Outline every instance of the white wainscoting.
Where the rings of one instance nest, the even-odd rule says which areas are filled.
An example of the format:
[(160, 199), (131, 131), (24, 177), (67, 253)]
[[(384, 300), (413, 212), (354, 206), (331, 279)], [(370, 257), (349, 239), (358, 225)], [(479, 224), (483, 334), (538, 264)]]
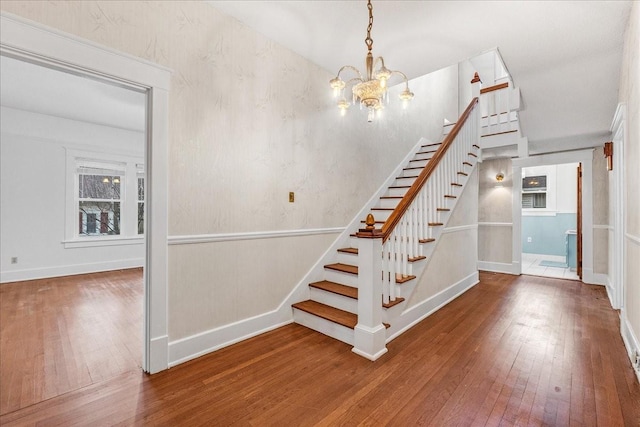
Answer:
[[(633, 365), (635, 361), (635, 354), (640, 354), (640, 342), (634, 332), (626, 317), (623, 312), (620, 320), (621, 334), (629, 357)], [(634, 369), (639, 382), (640, 382), (640, 366), (634, 365)]]
[[(308, 293), (308, 280), (304, 279), (295, 286), (281, 304), (274, 310), (205, 331), (173, 341), (168, 343), (168, 358), (170, 367), (218, 350), (228, 346), (283, 326), (293, 322), (291, 303), (305, 297), (298, 295), (301, 289)], [(337, 234), (345, 231), (345, 227), (267, 231), (257, 232), (213, 234), (168, 236), (168, 245), (181, 245), (204, 244), (235, 241), (308, 236), (326, 234)], [(335, 252), (335, 242), (326, 252)], [(312, 269), (317, 268), (323, 256)]]

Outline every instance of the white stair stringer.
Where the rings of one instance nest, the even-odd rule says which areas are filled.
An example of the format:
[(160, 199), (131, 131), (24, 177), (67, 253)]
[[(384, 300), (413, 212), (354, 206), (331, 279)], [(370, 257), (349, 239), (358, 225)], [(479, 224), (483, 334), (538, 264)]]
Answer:
[[(351, 247), (358, 248), (357, 238), (351, 236), (361, 228), (364, 228), (363, 219), (372, 211), (376, 220), (385, 220), (392, 211), (387, 209), (395, 208), (408, 188), (391, 188), (395, 187), (405, 187), (412, 184), (415, 178), (411, 179), (404, 177), (419, 174), (419, 169), (409, 171), (405, 168), (426, 165), (425, 161), (416, 162), (412, 160), (433, 156), (433, 151), (428, 155), (423, 154), (425, 145), (433, 145), (434, 151), (437, 146), (422, 139), (407, 156), (354, 219), (298, 286), (289, 298), (293, 302), (309, 299), (352, 313), (357, 314), (357, 300), (315, 288), (309, 289), (309, 283), (325, 280), (351, 287), (357, 288), (357, 276), (323, 268), (326, 264), (341, 263), (358, 265), (357, 254), (347, 254), (336, 251), (340, 248)], [(461, 170), (468, 175), (459, 175), (458, 181), (462, 186), (452, 186), (449, 194), (456, 197), (443, 199), (441, 207), (450, 209), (439, 213), (439, 220), (444, 225), (434, 227), (433, 234), (435, 241), (421, 244), (422, 248), (421, 253), (427, 258), (410, 263), (410, 273), (418, 278), (422, 275), (431, 256), (435, 250), (440, 237), (476, 165), (478, 159), (470, 156), (469, 161), (473, 166), (460, 165)], [(337, 324), (324, 318), (293, 308), (293, 318), (295, 322), (351, 345), (354, 341), (354, 330)], [(418, 279), (414, 279), (397, 286), (403, 301), (389, 308), (383, 309), (383, 322), (392, 325), (387, 331), (387, 339), (398, 332), (393, 326), (393, 321), (401, 314), (416, 286)], [(380, 228), (383, 224), (376, 224), (376, 228)], [(376, 208), (387, 208), (384, 210), (376, 210)]]

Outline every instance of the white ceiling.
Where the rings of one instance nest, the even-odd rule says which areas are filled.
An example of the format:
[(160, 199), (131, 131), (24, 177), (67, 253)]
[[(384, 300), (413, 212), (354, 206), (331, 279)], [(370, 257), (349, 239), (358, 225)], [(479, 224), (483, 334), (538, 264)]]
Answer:
[[(531, 141), (570, 145), (589, 140), (599, 141), (608, 131), (617, 104), (619, 74), (622, 55), (623, 36), (632, 1), (374, 1), (373, 52), (375, 56), (383, 55), (388, 68), (401, 70), (411, 78), (432, 72), (496, 47), (499, 49), (516, 86), (520, 87), (525, 109), (521, 114), (523, 133)], [(365, 1), (235, 1), (208, 1), (211, 5), (333, 73), (346, 63), (362, 69), (366, 52), (365, 42), (368, 13)]]
[[(516, 86), (520, 87), (525, 109), (521, 113), (522, 132), (531, 142), (556, 149), (599, 142), (607, 134), (617, 102), (623, 37), (632, 1), (374, 1), (373, 51), (375, 56), (384, 55), (387, 66), (404, 72), (412, 79), (498, 47)], [(346, 63), (363, 69), (368, 12), (365, 1), (248, 1), (208, 1), (218, 9), (333, 73)], [(5, 106), (138, 131), (144, 130), (145, 95), (120, 87), (3, 57), (0, 63), (0, 102)]]
[(101, 125), (142, 132), (146, 129), (146, 95), (140, 92), (84, 77), (33, 64), (4, 56), (0, 56), (0, 104), (7, 107)]

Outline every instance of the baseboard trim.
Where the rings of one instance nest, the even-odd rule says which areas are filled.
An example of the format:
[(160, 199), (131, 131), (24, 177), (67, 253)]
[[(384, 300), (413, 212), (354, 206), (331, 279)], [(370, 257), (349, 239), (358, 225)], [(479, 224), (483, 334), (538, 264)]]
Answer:
[(390, 342), (438, 310), (464, 293), (472, 287), (479, 283), (479, 273), (476, 271), (444, 290), (422, 302), (404, 311), (398, 318), (394, 319), (393, 323), (389, 331), (390, 334), (387, 339), (386, 343)]
[(188, 337), (173, 341), (168, 343), (168, 366), (172, 367), (239, 342), (286, 325), (292, 323), (293, 319), (291, 315), (287, 318), (283, 319), (283, 315), (276, 310), (257, 316), (199, 333)]
[(135, 258), (133, 259), (127, 259), (93, 263), (50, 267), (0, 272), (0, 283), (14, 282), (47, 278), (67, 276), (116, 270), (143, 267), (144, 265), (144, 258)]
[(608, 275), (600, 273), (594, 273), (592, 269), (583, 268), (583, 274), (582, 279), (583, 283), (596, 285), (607, 286), (608, 282)]
[(640, 366), (633, 366), (634, 362), (634, 354), (640, 354), (640, 342), (637, 337), (627, 319), (624, 311), (623, 310), (620, 320), (620, 330), (623, 340), (625, 346), (629, 357), (633, 367), (637, 378), (640, 384)]
[(479, 270), (492, 272), (509, 274), (516, 275), (521, 274), (517, 270), (517, 266), (513, 264), (509, 263), (505, 263), (482, 261), (478, 261), (477, 266)]

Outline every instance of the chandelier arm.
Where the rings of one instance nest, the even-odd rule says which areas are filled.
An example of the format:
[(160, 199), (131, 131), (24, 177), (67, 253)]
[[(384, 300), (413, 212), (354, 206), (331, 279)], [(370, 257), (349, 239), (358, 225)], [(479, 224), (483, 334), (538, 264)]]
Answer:
[(397, 74), (401, 76), (405, 85), (405, 86), (408, 90), (408, 79), (406, 75), (402, 72), (401, 71), (391, 70), (390, 72), (390, 76), (392, 76), (395, 74)]
[(348, 65), (341, 67), (337, 74), (337, 77), (339, 77), (343, 70), (351, 70), (355, 72), (359, 77), (357, 77), (361, 79), (363, 78), (361, 72), (356, 68), (352, 66)]
[(376, 65), (378, 64), (379, 61), (381, 64), (381, 69), (386, 68), (384, 62), (384, 60), (382, 56), (378, 56), (380, 57), (376, 57), (373, 64), (373, 68), (376, 69)]

